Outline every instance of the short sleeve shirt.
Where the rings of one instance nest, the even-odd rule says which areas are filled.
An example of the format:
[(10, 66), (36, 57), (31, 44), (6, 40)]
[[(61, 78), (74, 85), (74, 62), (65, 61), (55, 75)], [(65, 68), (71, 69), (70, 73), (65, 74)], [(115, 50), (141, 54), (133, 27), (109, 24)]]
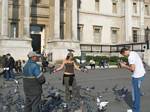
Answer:
[(140, 77), (144, 76), (145, 72), (145, 70), (143, 64), (143, 63), (140, 57), (136, 52), (132, 51), (129, 53), (128, 61), (130, 65), (133, 64), (135, 65), (135, 71), (133, 73), (132, 77), (136, 78), (140, 78)]

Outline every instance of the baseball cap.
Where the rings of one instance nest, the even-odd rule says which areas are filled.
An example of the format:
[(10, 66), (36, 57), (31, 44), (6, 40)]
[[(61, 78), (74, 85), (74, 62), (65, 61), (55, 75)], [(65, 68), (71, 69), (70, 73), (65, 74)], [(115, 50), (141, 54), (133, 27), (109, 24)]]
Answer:
[(40, 57), (40, 54), (35, 53), (37, 52), (32, 51), (28, 53), (28, 57), (31, 57), (35, 56)]

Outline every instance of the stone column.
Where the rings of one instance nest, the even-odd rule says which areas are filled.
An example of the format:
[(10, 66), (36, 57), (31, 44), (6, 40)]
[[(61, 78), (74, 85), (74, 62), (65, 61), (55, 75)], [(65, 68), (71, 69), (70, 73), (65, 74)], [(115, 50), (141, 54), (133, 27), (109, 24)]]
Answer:
[(8, 7), (8, 0), (2, 0), (2, 15), (1, 19), (2, 17), (1, 24), (1, 34), (2, 38), (4, 38), (8, 37), (8, 10), (9, 12)]
[[(21, 5), (19, 9), (20, 11), (20, 16), (19, 14), (20, 21), (18, 22), (19, 24), (19, 29), (18, 30), (19, 34), (19, 38), (23, 38), (24, 34), (23, 36), (24, 30), (24, 5)], [(25, 1), (21, 0), (19, 4), (24, 4), (24, 2)]]
[(50, 40), (54, 39), (54, 22), (55, 8), (54, 10), (55, 6), (55, 0), (50, 0), (50, 4), (49, 2), (50, 6), (49, 11), (49, 25), (47, 25), (48, 29), (48, 32), (47, 32), (49, 35), (48, 34), (49, 38), (48, 40)]
[(145, 33), (144, 28), (144, 0), (140, 0), (140, 31), (141, 39), (140, 37), (139, 41), (145, 41), (144, 36)]
[(29, 38), (30, 36), (30, 0), (24, 0), (24, 27), (23, 34), (24, 38)]
[(66, 0), (66, 9), (65, 14), (66, 12), (65, 17), (66, 15), (65, 19), (66, 17), (65, 22), (66, 24), (65, 27), (66, 25), (65, 30), (65, 39), (67, 40), (71, 40), (72, 38), (72, 0)]
[(55, 7), (54, 8), (55, 12), (53, 16), (54, 16), (54, 39), (60, 39), (60, 0), (54, 0), (55, 2)]
[(125, 41), (128, 42), (132, 42), (133, 41), (132, 36), (132, 0), (125, 0)]
[(78, 34), (77, 29), (78, 20), (77, 15), (78, 12), (77, 7), (77, 0), (72, 0), (72, 40), (75, 40), (76, 42), (77, 38), (77, 32)]

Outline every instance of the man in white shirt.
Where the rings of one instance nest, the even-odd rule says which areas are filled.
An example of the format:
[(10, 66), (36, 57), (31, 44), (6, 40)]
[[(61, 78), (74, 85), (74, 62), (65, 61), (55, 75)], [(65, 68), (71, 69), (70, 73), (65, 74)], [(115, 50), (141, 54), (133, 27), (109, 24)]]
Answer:
[(143, 63), (140, 57), (137, 53), (126, 48), (122, 48), (120, 52), (120, 54), (124, 55), (122, 56), (126, 56), (128, 57), (128, 61), (129, 65), (127, 65), (124, 63), (120, 63), (121, 67), (123, 67), (131, 71), (132, 73), (132, 94), (133, 106), (132, 111), (135, 112), (141, 112), (140, 109), (140, 95), (141, 95), (140, 91), (141, 81), (143, 80), (144, 76), (145, 72), (146, 73), (144, 68)]

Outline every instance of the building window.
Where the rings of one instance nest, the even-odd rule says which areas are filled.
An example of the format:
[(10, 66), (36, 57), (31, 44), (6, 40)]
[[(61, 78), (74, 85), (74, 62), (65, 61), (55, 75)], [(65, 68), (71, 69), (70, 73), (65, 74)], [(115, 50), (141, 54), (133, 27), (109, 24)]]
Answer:
[(78, 25), (78, 35), (77, 39), (80, 41), (84, 40), (83, 39), (83, 24), (79, 24), (81, 25)]
[(93, 26), (94, 39), (94, 43), (100, 44), (101, 42), (101, 36), (102, 26)]
[(95, 9), (98, 13), (99, 11), (99, 0), (95, 0)]
[(60, 23), (60, 39), (64, 39), (64, 23)]
[(119, 28), (113, 28), (115, 27), (111, 28), (111, 36), (112, 34), (111, 38), (112, 36), (111, 41), (113, 43), (117, 43), (118, 41), (118, 32)]
[(138, 30), (133, 30), (133, 42), (136, 42), (134, 43), (138, 42)]
[(60, 0), (60, 39), (64, 39), (65, 33), (65, 23), (66, 17), (65, 19), (66, 15), (66, 9), (65, 11), (66, 7), (66, 0)]
[(18, 23), (11, 23), (10, 26), (10, 37), (13, 38), (17, 38), (18, 36)]
[(60, 0), (60, 7), (63, 8), (64, 8), (64, 6), (65, 0)]
[(81, 7), (81, 0), (77, 0), (77, 6), (79, 10)]
[(133, 14), (137, 14), (137, 3), (134, 2), (133, 5)]
[(147, 5), (145, 5), (145, 15), (149, 15), (149, 6)]
[(115, 14), (117, 13), (117, 2), (112, 2), (112, 13)]
[(33, 5), (38, 4), (42, 1), (40, 0), (34, 0), (32, 1)]

